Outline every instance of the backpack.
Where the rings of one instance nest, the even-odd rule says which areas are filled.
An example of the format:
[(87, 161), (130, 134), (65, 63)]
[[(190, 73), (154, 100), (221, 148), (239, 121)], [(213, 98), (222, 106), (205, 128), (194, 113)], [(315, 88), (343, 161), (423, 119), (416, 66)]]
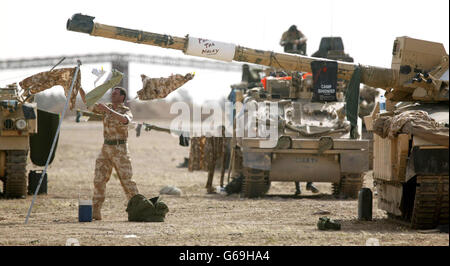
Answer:
[(166, 204), (160, 200), (160, 196), (148, 199), (144, 196), (140, 194), (136, 194), (138, 195), (133, 196), (128, 203), (126, 210), (128, 214), (128, 221), (133, 222), (164, 222), (165, 216), (169, 210)]

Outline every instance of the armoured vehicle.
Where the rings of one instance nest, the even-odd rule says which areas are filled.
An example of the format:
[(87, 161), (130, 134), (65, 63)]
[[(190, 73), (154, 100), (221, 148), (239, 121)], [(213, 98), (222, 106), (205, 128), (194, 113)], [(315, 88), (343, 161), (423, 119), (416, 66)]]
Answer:
[(378, 194), (378, 207), (386, 211), (393, 218), (405, 221), (413, 227), (422, 229), (433, 228), (440, 224), (448, 224), (449, 206), (449, 178), (448, 157), (449, 135), (449, 84), (449, 57), (442, 44), (414, 39), (406, 37), (399, 37), (393, 42), (392, 69), (396, 69), (399, 73), (398, 81), (406, 86), (401, 90), (395, 88), (387, 91), (386, 112), (380, 112), (378, 105), (370, 116), (365, 117), (366, 123), (374, 133), (374, 165), (373, 174)]
[[(59, 118), (58, 114), (45, 111), (38, 108), (33, 95), (24, 97), (24, 90), (19, 90), (16, 83), (14, 83), (3, 88), (0, 86), (0, 179), (3, 184), (2, 194), (7, 198), (24, 198), (27, 194), (32, 194), (35, 190), (41, 175), (36, 171), (31, 170), (27, 177), (27, 172), (28, 154), (32, 163), (36, 166), (44, 166), (49, 158), (50, 150), (53, 140), (56, 134)], [(38, 194), (46, 193), (47, 179), (46, 174)], [(55, 156), (54, 152), (49, 160), (49, 164), (51, 164)], [(57, 146), (57, 140), (55, 146), (55, 151)]]
[(3, 192), (6, 197), (24, 197), (27, 192), (27, 179), (26, 168), (28, 155), (30, 148), (29, 138), (31, 134), (37, 133), (37, 107), (36, 103), (30, 103), (20, 98), (16, 84), (12, 84), (0, 89), (0, 179), (3, 183)]
[[(261, 141), (253, 139), (243, 139), (243, 147), (254, 153), (248, 153), (248, 158), (243, 157), (243, 167), (250, 166), (246, 180), (246, 195), (260, 195), (262, 191), (267, 190), (273, 169), (282, 169), (288, 176), (272, 176), (279, 179), (292, 178), (291, 174), (298, 174), (294, 169), (296, 164), (302, 164), (302, 172), (306, 172), (310, 163), (322, 161), (320, 170), (333, 169), (342, 174), (350, 167), (349, 171), (362, 172), (354, 167), (367, 158), (365, 154), (366, 142), (357, 140), (357, 111), (359, 88), (359, 83), (376, 88), (385, 89), (389, 107), (397, 102), (416, 101), (444, 104), (444, 113), (448, 113), (448, 55), (440, 44), (404, 37), (397, 38), (394, 42), (392, 67), (386, 68), (354, 64), (350, 62), (336, 61), (260, 50), (190, 36), (178, 37), (135, 30), (94, 23), (94, 17), (76, 14), (67, 23), (67, 29), (92, 35), (179, 50), (188, 55), (198, 56), (230, 62), (231, 60), (262, 65), (294, 72), (312, 72), (313, 65), (335, 63), (337, 79), (348, 80), (349, 84), (346, 94), (346, 106), (345, 114), (350, 123), (350, 135), (352, 140), (335, 139), (325, 136), (320, 140), (312, 140), (308, 142), (298, 142), (295, 136), (281, 135), (274, 147), (268, 148), (267, 153), (261, 151), (266, 148), (261, 145)], [(443, 159), (441, 167), (436, 168), (433, 160), (421, 160), (416, 158), (427, 155), (414, 156), (414, 161), (423, 165), (415, 168), (425, 170), (415, 175), (416, 183), (411, 185), (411, 190), (403, 189), (409, 181), (397, 177), (381, 184), (386, 190), (380, 189), (380, 202), (389, 200), (396, 209), (404, 199), (403, 194), (412, 190), (417, 196), (413, 202), (412, 212), (423, 213), (430, 210), (433, 217), (441, 217), (446, 210), (448, 219), (448, 157)], [(299, 108), (295, 101), (289, 100), (287, 106), (282, 108), (281, 114), (285, 114), (286, 129), (290, 121), (294, 121), (291, 131), (301, 134), (301, 129), (315, 128), (316, 119), (310, 120), (312, 124), (303, 128), (295, 110), (304, 110), (315, 115), (314, 108)], [(284, 90), (273, 87), (272, 91), (284, 91), (283, 96), (288, 99), (297, 94), (298, 90)], [(448, 146), (443, 145), (428, 149), (428, 153), (448, 151)], [(334, 182), (345, 185), (347, 179), (336, 175)], [(296, 157), (293, 153), (303, 149), (309, 156)], [(353, 143), (357, 145), (355, 150), (340, 152)], [(384, 150), (378, 157), (396, 157)], [(393, 215), (399, 214), (381, 204), (381, 208)], [(439, 55), (429, 56), (428, 50), (439, 50)], [(378, 172), (377, 157), (375, 153), (374, 166), (374, 173)], [(413, 147), (405, 153), (411, 155), (416, 154)], [(412, 50), (407, 47), (409, 42), (415, 43)], [(256, 99), (261, 94), (255, 91), (252, 97)], [(378, 145), (379, 140), (375, 139), (374, 146)], [(316, 115), (327, 115), (319, 111)], [(270, 164), (271, 171), (265, 170)], [(421, 178), (421, 173), (428, 178)], [(447, 172), (441, 170), (446, 166)], [(433, 192), (431, 197), (426, 193)], [(380, 180), (376, 173), (375, 179)], [(319, 155), (319, 149), (324, 151)], [(432, 188), (439, 188), (437, 192)], [(248, 162), (257, 162), (252, 165)], [(426, 225), (433, 224), (428, 221)], [(312, 152), (316, 157), (311, 157)], [(290, 160), (287, 164), (281, 164)], [(280, 105), (282, 100), (280, 95)]]
[[(351, 124), (345, 119), (344, 108), (346, 103), (343, 92), (338, 92), (336, 102), (312, 102), (313, 94), (313, 75), (309, 73), (295, 72), (276, 72), (266, 69), (267, 76), (262, 78), (261, 85), (257, 87), (245, 88), (245, 80), (238, 86), (234, 85), (237, 100), (244, 104), (238, 105), (236, 121), (238, 125), (247, 110), (243, 106), (258, 105), (258, 114), (265, 113), (266, 117), (270, 117), (270, 105), (275, 102), (278, 109), (278, 117), (272, 117), (265, 120), (263, 116), (258, 115), (253, 127), (269, 124), (271, 119), (275, 121), (277, 140), (271, 143), (261, 135), (250, 136), (248, 125), (241, 127), (236, 127), (236, 136), (243, 136), (235, 138), (233, 168), (233, 177), (243, 177), (243, 186), (242, 191), (245, 197), (256, 197), (264, 195), (269, 189), (270, 183), (274, 181), (291, 182), (297, 181), (333, 183), (333, 194), (338, 196), (355, 197), (362, 185), (363, 173), (368, 170), (368, 142), (356, 137), (350, 138)], [(240, 133), (241, 128), (248, 131), (244, 134)]]

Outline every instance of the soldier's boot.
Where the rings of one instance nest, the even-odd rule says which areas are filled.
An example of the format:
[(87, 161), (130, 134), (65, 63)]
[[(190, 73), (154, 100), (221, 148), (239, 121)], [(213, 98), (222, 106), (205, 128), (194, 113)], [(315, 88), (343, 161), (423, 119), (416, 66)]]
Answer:
[(207, 186), (207, 193), (210, 194), (215, 194), (216, 192), (216, 190), (211, 186)]
[(301, 194), (301, 190), (299, 182), (295, 182), (296, 191), (294, 195), (296, 196)]
[(319, 190), (314, 186), (312, 182), (307, 182), (306, 189), (312, 191), (314, 193), (319, 193)]
[(93, 209), (92, 216), (93, 220), (102, 220), (101, 211), (101, 207), (97, 205), (93, 205)]
[(184, 158), (184, 162), (179, 164), (177, 167), (178, 168), (187, 168), (189, 164), (189, 158)]

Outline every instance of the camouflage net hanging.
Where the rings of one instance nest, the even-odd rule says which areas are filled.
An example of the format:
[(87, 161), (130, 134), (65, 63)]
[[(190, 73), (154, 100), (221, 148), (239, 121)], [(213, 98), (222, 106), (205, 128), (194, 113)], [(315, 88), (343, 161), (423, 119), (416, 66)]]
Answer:
[(195, 171), (200, 170), (207, 171), (213, 166), (210, 164), (216, 164), (217, 160), (222, 157), (224, 152), (223, 147), (223, 143), (225, 140), (228, 144), (229, 138), (215, 137), (208, 137), (202, 136), (200, 137), (192, 137), (190, 140), (190, 152), (188, 168), (189, 171)]
[(412, 111), (408, 111), (392, 116), (381, 116), (374, 121), (374, 133), (383, 138), (389, 137), (390, 138), (394, 138), (401, 133), (418, 136), (430, 142), (449, 147), (449, 128), (441, 125), (439, 123), (429, 116), (427, 112), (420, 110), (414, 110)]
[[(66, 99), (68, 96), (69, 92), (72, 81), (76, 68), (62, 68), (60, 69), (56, 69), (51, 71), (43, 72), (33, 75), (19, 82), (20, 87), (26, 92), (21, 96), (26, 97), (32, 94), (35, 94), (58, 85), (63, 86)], [(82, 99), (85, 104), (86, 102), (85, 97), (85, 93), (81, 86), (81, 73), (78, 73), (77, 78), (75, 82), (70, 100), (69, 108), (72, 110), (75, 105), (76, 98), (79, 92)]]
[(194, 74), (189, 73), (184, 76), (180, 74), (172, 75), (167, 78), (150, 78), (143, 74), (141, 76), (143, 84), (143, 88), (137, 92), (137, 97), (141, 100), (149, 100), (163, 98), (183, 85), (194, 77)]

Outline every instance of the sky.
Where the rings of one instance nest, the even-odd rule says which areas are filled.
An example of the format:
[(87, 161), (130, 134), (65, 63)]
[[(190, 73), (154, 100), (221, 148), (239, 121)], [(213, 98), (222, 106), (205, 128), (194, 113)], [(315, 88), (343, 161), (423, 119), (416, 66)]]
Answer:
[[(449, 0), (379, 0), (375, 1), (361, 0), (299, 0), (269, 1), (235, 0), (219, 1), (175, 0), (155, 1), (133, 0), (119, 1), (89, 0), (65, 1), (43, 0), (36, 1), (12, 0), (0, 0), (0, 60), (107, 52), (137, 53), (189, 58), (180, 51), (137, 44), (91, 36), (66, 30), (66, 22), (75, 12), (96, 17), (94, 21), (99, 23), (183, 37), (187, 34), (191, 36), (232, 43), (247, 47), (278, 52), (283, 52), (279, 42), (282, 33), (294, 24), (308, 37), (307, 54), (310, 55), (318, 50), (321, 37), (328, 36), (342, 36), (346, 52), (358, 63), (383, 67), (390, 67), (392, 54), (392, 44), (396, 37), (403, 36), (443, 43), (448, 54), (449, 47)], [(160, 66), (133, 64), (130, 67), (130, 93), (132, 97), (143, 86), (139, 75), (144, 74), (150, 77), (167, 76), (174, 73), (196, 72), (196, 77), (181, 88), (187, 90), (197, 102), (222, 97), (227, 94), (232, 83), (238, 83), (241, 77), (240, 73)], [(41, 68), (9, 71), (0, 71), (0, 86), (19, 81), (28, 76), (49, 69)], [(107, 71), (110, 65), (106, 63), (97, 65), (82, 65), (82, 84), (86, 91), (92, 90), (95, 77), (90, 73), (93, 67), (104, 67)]]

